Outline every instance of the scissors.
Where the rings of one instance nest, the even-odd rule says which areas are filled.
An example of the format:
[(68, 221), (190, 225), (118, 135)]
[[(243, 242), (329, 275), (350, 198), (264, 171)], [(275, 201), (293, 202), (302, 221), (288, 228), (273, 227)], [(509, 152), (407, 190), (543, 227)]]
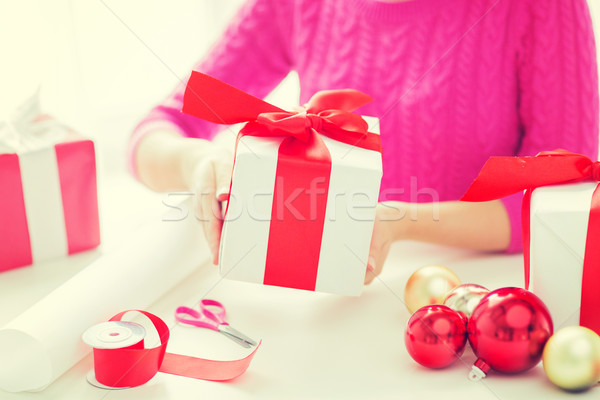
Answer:
[(195, 326), (214, 330), (219, 332), (244, 347), (248, 348), (252, 346), (256, 346), (257, 342), (233, 328), (227, 323), (225, 307), (218, 301), (207, 299), (200, 300), (200, 311), (188, 307), (182, 306), (178, 307), (175, 312), (175, 318), (178, 322)]

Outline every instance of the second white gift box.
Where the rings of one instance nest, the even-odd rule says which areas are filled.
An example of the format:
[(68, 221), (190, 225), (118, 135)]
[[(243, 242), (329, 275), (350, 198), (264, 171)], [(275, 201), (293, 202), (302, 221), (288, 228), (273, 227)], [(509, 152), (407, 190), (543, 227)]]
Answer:
[(487, 201), (500, 198), (525, 190), (522, 211), (522, 223), (525, 277), (525, 286), (542, 299), (548, 307), (557, 328), (569, 325), (582, 325), (600, 333), (600, 292), (598, 288), (600, 281), (600, 248), (597, 244), (600, 239), (600, 190), (597, 185), (600, 180), (600, 163), (583, 155), (560, 149), (540, 153), (534, 157), (493, 157), (489, 159), (462, 199), (468, 201)]

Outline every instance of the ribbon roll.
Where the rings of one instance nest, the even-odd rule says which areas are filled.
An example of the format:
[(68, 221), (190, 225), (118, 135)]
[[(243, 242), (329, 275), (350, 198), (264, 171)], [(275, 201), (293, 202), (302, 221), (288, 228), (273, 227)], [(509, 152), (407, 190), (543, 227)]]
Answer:
[(203, 380), (218, 381), (226, 381), (242, 375), (248, 368), (260, 344), (255, 348), (251, 354), (242, 359), (227, 361), (211, 360), (176, 354), (166, 352), (170, 333), (166, 324), (158, 317), (150, 313), (139, 310), (126, 310), (112, 317), (109, 321), (121, 321), (123, 316), (130, 311), (136, 311), (144, 315), (150, 320), (157, 332), (161, 343), (155, 348), (144, 348), (144, 338), (140, 340), (121, 348), (93, 348), (95, 377), (99, 384), (112, 388), (123, 388), (139, 386), (147, 382), (160, 372)]

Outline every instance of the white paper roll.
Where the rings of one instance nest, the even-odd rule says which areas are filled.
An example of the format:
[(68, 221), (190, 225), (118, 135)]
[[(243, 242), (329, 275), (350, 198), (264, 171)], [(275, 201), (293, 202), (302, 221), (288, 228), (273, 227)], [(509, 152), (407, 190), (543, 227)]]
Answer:
[(42, 390), (84, 357), (91, 349), (81, 341), (81, 334), (91, 326), (108, 319), (124, 309), (144, 309), (148, 307), (197, 268), (208, 255), (203, 249), (200, 225), (191, 214), (183, 221), (155, 221), (142, 229), (118, 250), (102, 256), (87, 267), (0, 330), (0, 389), (11, 392)]

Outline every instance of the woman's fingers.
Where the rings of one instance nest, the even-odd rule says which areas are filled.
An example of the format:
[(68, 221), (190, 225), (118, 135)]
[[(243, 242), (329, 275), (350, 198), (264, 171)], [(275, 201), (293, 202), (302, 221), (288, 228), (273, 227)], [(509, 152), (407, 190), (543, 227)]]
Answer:
[(218, 265), (218, 257), (225, 209), (224, 206), (224, 202), (228, 200), (231, 180), (232, 164), (231, 157), (224, 157), (213, 161), (213, 168), (215, 179), (215, 187), (216, 189), (214, 198), (213, 207), (215, 218), (211, 223), (211, 239), (208, 241), (214, 246), (213, 261), (214, 265)]
[(197, 216), (201, 223), (204, 235), (208, 243), (212, 256), (213, 263), (215, 263), (215, 249), (218, 249), (217, 240), (215, 233), (215, 228), (217, 216), (215, 211), (218, 206), (215, 195), (215, 177), (211, 161), (206, 160), (200, 163), (194, 172), (194, 179), (196, 186), (195, 194), (196, 198)]
[(198, 165), (194, 174), (194, 178), (197, 185), (196, 195), (197, 215), (201, 222), (204, 234), (208, 243), (212, 256), (212, 263), (218, 265), (218, 257), (223, 221), (223, 211), (220, 202), (226, 200), (228, 195), (231, 170), (231, 163), (227, 157), (220, 158), (216, 156), (209, 159), (204, 160)]
[(218, 201), (222, 202), (227, 200), (229, 195), (230, 186), (232, 169), (232, 165), (231, 158), (227, 157), (226, 159), (215, 160), (214, 165), (215, 178), (216, 188), (216, 197)]
[(221, 207), (221, 203), (213, 195), (212, 208), (212, 216), (208, 223), (207, 239), (212, 253), (213, 259), (212, 261), (214, 265), (218, 265), (218, 259), (223, 219)]
[(375, 276), (376, 262), (374, 257), (373, 256), (369, 256), (367, 265), (367, 269), (364, 282), (366, 284), (370, 284), (374, 278)]
[(389, 245), (383, 245), (376, 249), (372, 249), (369, 257), (367, 266), (367, 270), (364, 283), (369, 284), (381, 273), (389, 250)]
[(367, 264), (367, 268), (364, 283), (369, 284), (381, 273), (391, 245), (394, 240), (394, 236), (393, 227), (401, 220), (393, 218), (388, 214), (390, 209), (388, 205), (379, 204), (377, 209)]
[(194, 172), (194, 182), (196, 186), (195, 194), (196, 204), (196, 213), (202, 227), (204, 235), (208, 242), (211, 253), (214, 255), (212, 245), (209, 240), (210, 233), (209, 222), (212, 215), (212, 197), (211, 192), (214, 192), (214, 174), (212, 174), (207, 162), (201, 162), (196, 168)]

